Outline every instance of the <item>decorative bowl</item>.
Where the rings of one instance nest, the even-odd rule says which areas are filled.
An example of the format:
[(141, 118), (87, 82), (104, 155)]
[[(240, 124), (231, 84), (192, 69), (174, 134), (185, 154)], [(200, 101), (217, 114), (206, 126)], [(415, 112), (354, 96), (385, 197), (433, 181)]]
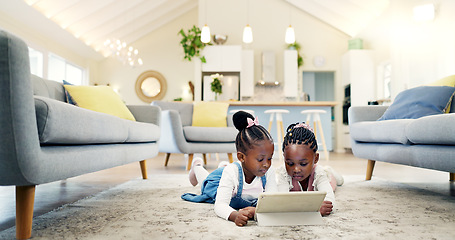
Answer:
[(213, 40), (217, 45), (221, 45), (225, 43), (227, 40), (228, 36), (226, 35), (215, 34), (214, 36), (213, 34)]

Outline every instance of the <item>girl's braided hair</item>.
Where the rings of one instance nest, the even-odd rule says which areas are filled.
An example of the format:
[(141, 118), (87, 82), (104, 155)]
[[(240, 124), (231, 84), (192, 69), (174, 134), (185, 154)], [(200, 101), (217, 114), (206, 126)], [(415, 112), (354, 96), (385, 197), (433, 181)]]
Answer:
[(244, 111), (237, 111), (233, 116), (233, 121), (234, 125), (239, 132), (236, 137), (236, 141), (235, 142), (237, 151), (246, 154), (248, 150), (252, 148), (253, 145), (260, 141), (265, 140), (270, 140), (273, 144), (273, 140), (270, 134), (263, 126), (255, 124), (248, 128), (248, 122), (247, 118), (254, 120), (253, 115)]
[(283, 153), (284, 151), (286, 146), (290, 144), (304, 144), (308, 145), (315, 153), (318, 149), (317, 142), (315, 136), (313, 132), (309, 126), (303, 122), (304, 123), (297, 123), (289, 125), (286, 131), (286, 134), (284, 138), (282, 147)]

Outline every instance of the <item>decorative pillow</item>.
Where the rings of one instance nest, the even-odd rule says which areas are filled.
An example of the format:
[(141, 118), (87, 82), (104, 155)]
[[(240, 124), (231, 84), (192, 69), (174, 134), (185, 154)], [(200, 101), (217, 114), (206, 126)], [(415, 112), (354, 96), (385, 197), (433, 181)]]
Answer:
[(455, 92), (455, 87), (441, 86), (422, 86), (420, 87), (412, 88), (399, 93), (390, 107), (386, 111), (382, 117), (377, 120), (402, 119), (416, 119), (425, 116), (445, 113), (447, 108), (448, 108)]
[(444, 78), (438, 80), (427, 85), (432, 86), (448, 86), (455, 87), (455, 75), (451, 75)]
[[(455, 75), (451, 75), (444, 78), (438, 80), (427, 85), (432, 86), (448, 86), (455, 87)], [(451, 111), (451, 107), (450, 107), (448, 109), (447, 107), (446, 113), (450, 113)], [(450, 106), (450, 103), (449, 105)], [(452, 108), (453, 110), (453, 107)]]
[(227, 127), (227, 112), (229, 105), (228, 103), (208, 102), (195, 102), (193, 105), (193, 111), (192, 126), (205, 127)]
[(116, 116), (122, 118), (130, 120), (135, 121), (135, 118), (126, 106), (118, 94), (114, 92), (112, 88), (108, 86), (86, 86), (64, 85), (65, 90), (67, 90), (71, 98), (73, 99), (77, 106), (91, 110), (108, 114)]
[[(66, 89), (65, 87), (65, 90), (66, 102), (73, 105), (77, 105), (74, 101), (71, 96)], [(64, 80), (61, 81), (63, 81), (63, 85), (74, 85)]]

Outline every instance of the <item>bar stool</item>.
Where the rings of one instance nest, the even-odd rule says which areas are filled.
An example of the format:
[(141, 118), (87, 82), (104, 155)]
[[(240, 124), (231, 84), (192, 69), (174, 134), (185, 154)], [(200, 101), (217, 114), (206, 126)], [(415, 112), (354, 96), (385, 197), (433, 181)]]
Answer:
[(270, 114), (269, 124), (268, 127), (268, 131), (271, 132), (271, 130), (272, 124), (274, 120), (274, 116), (276, 116), (277, 141), (279, 153), (279, 160), (283, 160), (282, 146), (282, 142), (284, 135), (284, 131), (282, 114), (288, 114), (289, 112), (288, 110), (282, 109), (270, 109), (263, 112), (266, 114)]
[(329, 156), (325, 140), (321, 122), (320, 118), (320, 114), (325, 114), (326, 112), (325, 110), (315, 109), (313, 110), (305, 110), (301, 111), (301, 114), (305, 114), (307, 115), (306, 122), (307, 124), (311, 125), (310, 122), (312, 116), (313, 118), (313, 127), (315, 138), (318, 139), (317, 134), (317, 128), (320, 133), (320, 137), (321, 137), (324, 154), (326, 159), (329, 160)]

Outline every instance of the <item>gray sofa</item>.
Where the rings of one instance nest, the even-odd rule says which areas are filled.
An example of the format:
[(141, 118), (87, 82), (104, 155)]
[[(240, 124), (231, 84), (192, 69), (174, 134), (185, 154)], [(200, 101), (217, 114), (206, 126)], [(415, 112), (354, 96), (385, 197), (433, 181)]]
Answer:
[(16, 238), (25, 239), (31, 236), (35, 187), (37, 185), (65, 179), (134, 162), (140, 162), (143, 178), (146, 178), (145, 159), (155, 157), (158, 153), (158, 142), (160, 135), (160, 108), (153, 106), (128, 106), (137, 121), (126, 120), (113, 116), (88, 110), (66, 103), (63, 84), (53, 81), (45, 80), (30, 74), (28, 47), (22, 40), (4, 31), (0, 31), (0, 134), (3, 140), (0, 146), (0, 186), (16, 185)]
[(232, 115), (227, 115), (227, 127), (196, 127), (192, 126), (193, 108), (193, 103), (177, 102), (155, 101), (151, 105), (159, 106), (162, 111), (162, 124), (161, 129), (162, 133), (159, 145), (159, 151), (166, 153), (165, 166), (167, 166), (169, 159), (171, 153), (181, 153), (188, 154), (188, 160), (187, 169), (190, 168), (193, 157), (195, 153), (202, 153), (206, 164), (206, 153), (227, 153), (230, 162), (233, 162), (232, 153), (236, 153), (235, 140), (238, 130), (233, 127), (232, 119)]
[(455, 165), (455, 102), (452, 100), (452, 107), (450, 113), (427, 116), (416, 119), (401, 119), (377, 121), (386, 111), (387, 106), (356, 106), (350, 107), (348, 112), (352, 149), (354, 156), (361, 158), (368, 159), (366, 179), (370, 180), (374, 169), (375, 161), (379, 161), (449, 172), (450, 181), (454, 181)]

